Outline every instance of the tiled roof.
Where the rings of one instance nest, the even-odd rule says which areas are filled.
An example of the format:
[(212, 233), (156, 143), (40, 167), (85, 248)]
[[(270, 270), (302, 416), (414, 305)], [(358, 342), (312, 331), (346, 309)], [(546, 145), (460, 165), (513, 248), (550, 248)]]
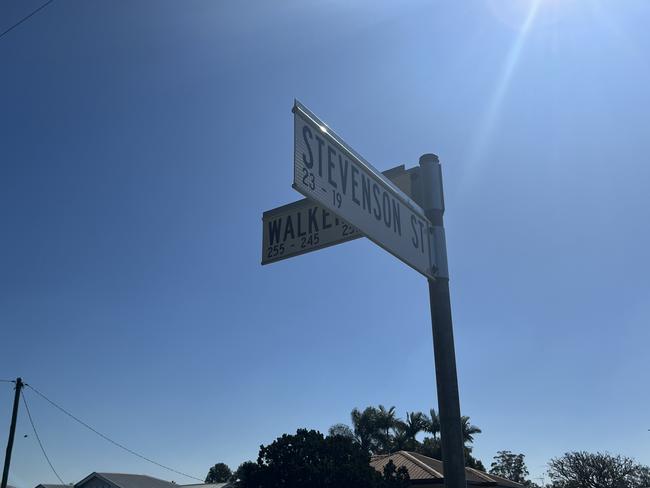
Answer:
[[(417, 453), (405, 451), (398, 451), (388, 455), (378, 455), (372, 456), (370, 465), (381, 473), (390, 460), (398, 468), (404, 466), (408, 471), (411, 480), (440, 480), (440, 483), (444, 478), (444, 474), (443, 463), (439, 460), (428, 457)], [(488, 474), (472, 468), (466, 468), (466, 476), (467, 482), (476, 485), (481, 485), (511, 488), (523, 488), (523, 485), (498, 476)]]

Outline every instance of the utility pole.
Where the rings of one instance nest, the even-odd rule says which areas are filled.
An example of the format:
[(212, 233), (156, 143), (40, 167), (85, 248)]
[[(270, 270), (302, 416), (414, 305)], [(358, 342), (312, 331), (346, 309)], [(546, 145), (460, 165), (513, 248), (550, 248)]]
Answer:
[(438, 404), (441, 428), (442, 453), (444, 469), (444, 488), (466, 488), (465, 466), (458, 385), (452, 323), (448, 268), (443, 216), (445, 210), (441, 167), (437, 156), (433, 154), (423, 154), (419, 160), (421, 171), (421, 193), (423, 206), (426, 215), (433, 226), (437, 271), (436, 280), (428, 279), (431, 312)]
[(18, 411), (19, 402), (21, 390), (24, 385), (21, 378), (19, 376), (16, 380), (15, 393), (12, 417), (6, 451), (4, 466), (2, 480), (0, 488), (7, 488), (9, 470), (13, 445)]

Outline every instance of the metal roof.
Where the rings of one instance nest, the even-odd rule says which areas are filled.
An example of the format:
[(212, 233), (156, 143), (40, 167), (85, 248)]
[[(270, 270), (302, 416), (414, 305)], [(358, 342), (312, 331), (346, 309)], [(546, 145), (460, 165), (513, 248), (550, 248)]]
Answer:
[(146, 475), (119, 473), (100, 473), (94, 472), (79, 482), (75, 484), (75, 487), (79, 487), (91, 479), (97, 477), (105, 480), (120, 488), (178, 488), (179, 485), (177, 485), (171, 482), (159, 479)]
[[(145, 475), (121, 473), (101, 473), (93, 472), (81, 481), (75, 484), (75, 488), (80, 488), (88, 481), (96, 477), (102, 479), (111, 483), (119, 488), (228, 488), (231, 483), (218, 483), (208, 484), (202, 483), (182, 485)], [(69, 486), (63, 485), (38, 485), (44, 488), (70, 488)]]
[[(390, 460), (392, 461), (396, 468), (405, 467), (408, 471), (411, 480), (427, 480), (441, 483), (444, 478), (444, 470), (442, 461), (425, 456), (417, 453), (405, 451), (398, 451), (394, 453), (386, 455), (375, 455), (371, 457), (371, 466), (381, 473)], [(523, 485), (498, 476), (488, 474), (472, 468), (466, 468), (466, 479), (469, 484), (501, 487), (510, 488), (523, 488)]]

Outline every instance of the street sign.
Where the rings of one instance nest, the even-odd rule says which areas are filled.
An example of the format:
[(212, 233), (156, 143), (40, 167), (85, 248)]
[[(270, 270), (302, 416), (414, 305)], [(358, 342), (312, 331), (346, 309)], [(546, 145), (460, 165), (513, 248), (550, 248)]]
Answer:
[(433, 241), (434, 237), (433, 228), (420, 207), (359, 155), (302, 104), (296, 102), (294, 106), (294, 188), (305, 196), (321, 205), (357, 228), (368, 238), (410, 266), (429, 278), (435, 279), (435, 267)]
[[(268, 264), (305, 253), (314, 251), (362, 237), (358, 229), (315, 202), (307, 198), (270, 210), (263, 213), (262, 265)], [(383, 172), (394, 184), (408, 195), (412, 195), (412, 182), (414, 175), (419, 174), (419, 166), (406, 171), (403, 164)]]
[[(459, 396), (452, 323), (443, 216), (445, 210), (441, 168), (438, 156), (429, 152), (419, 158), (419, 168), (406, 171), (401, 167), (399, 173), (401, 183), (396, 185), (376, 170), (303, 105), (296, 101), (294, 105), (294, 188), (308, 198), (264, 213), (263, 264), (364, 235), (428, 278), (438, 402), (441, 421), (441, 444), (446, 455), (444, 460), (445, 484), (446, 488), (466, 488)], [(342, 235), (347, 225), (356, 230), (350, 235)]]
[(267, 264), (361, 237), (361, 233), (353, 226), (317, 203), (306, 198), (263, 213), (262, 265)]

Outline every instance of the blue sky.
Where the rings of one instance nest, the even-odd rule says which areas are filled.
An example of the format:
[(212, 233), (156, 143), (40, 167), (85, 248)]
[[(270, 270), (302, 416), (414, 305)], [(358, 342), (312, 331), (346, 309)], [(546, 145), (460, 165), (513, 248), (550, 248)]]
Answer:
[[(261, 212), (300, 198), (292, 188), (292, 103), (298, 97), (379, 170), (416, 163), (421, 153), (437, 152), (443, 165), (454, 321), (462, 411), (483, 429), (473, 452), (488, 465), (498, 449), (525, 453), (532, 476), (540, 476), (548, 459), (569, 450), (610, 450), (650, 464), (648, 357), (650, 305), (650, 167), (648, 161), (650, 86), (648, 3), (644, 0), (474, 0), (466, 2), (226, 1), (56, 1), (0, 40), (0, 223), (0, 379), (21, 377), (102, 432), (157, 461), (203, 478), (209, 466), (221, 460), (233, 467), (256, 456), (259, 445), (302, 426), (326, 430), (332, 423), (348, 421), (351, 408), (380, 404), (397, 406), (399, 415), (436, 406), (427, 287), (423, 277), (365, 239), (261, 267)], [(27, 390), (27, 398), (51, 461), (66, 482), (77, 481), (93, 470), (144, 473), (182, 483), (192, 482), (122, 452), (71, 421)], [(55, 482), (21, 409), (10, 482), (20, 488)], [(41, 3), (31, 0), (0, 2), (0, 28), (4, 29)], [(0, 441), (6, 440), (12, 397), (11, 385), (0, 383)]]

